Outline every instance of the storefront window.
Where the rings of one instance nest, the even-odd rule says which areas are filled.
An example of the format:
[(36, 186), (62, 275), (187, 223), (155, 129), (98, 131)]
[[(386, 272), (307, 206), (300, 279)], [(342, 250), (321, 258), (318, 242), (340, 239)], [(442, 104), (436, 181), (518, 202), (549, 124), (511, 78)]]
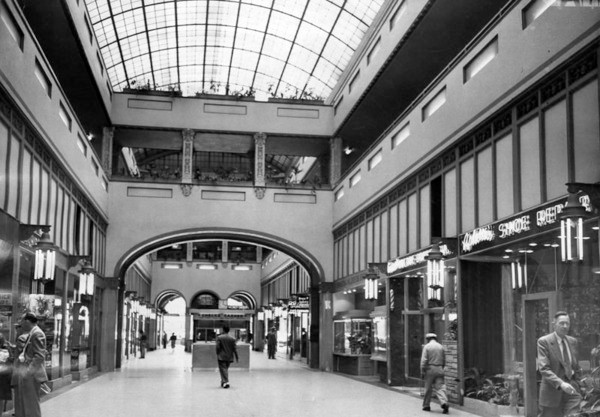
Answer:
[(371, 332), (372, 322), (370, 318), (346, 318), (342, 319), (334, 320), (334, 353), (357, 355), (371, 354)]

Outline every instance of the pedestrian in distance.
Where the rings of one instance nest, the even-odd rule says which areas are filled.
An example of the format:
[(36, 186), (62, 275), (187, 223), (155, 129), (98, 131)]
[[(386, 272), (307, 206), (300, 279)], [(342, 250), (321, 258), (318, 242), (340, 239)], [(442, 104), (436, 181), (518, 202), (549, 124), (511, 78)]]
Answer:
[(35, 314), (27, 311), (21, 319), (21, 327), (28, 335), (25, 341), (23, 348), (16, 361), (17, 365), (14, 370), (11, 383), (14, 388), (14, 395), (15, 417), (41, 417), (40, 401), (41, 385), (48, 380), (45, 368), (46, 342), (45, 334), (37, 325), (38, 320)]
[(164, 349), (168, 348), (167, 347), (167, 341), (168, 341), (166, 332), (163, 332), (162, 341), (163, 350)]
[(147, 345), (147, 337), (142, 329), (140, 329), (139, 332), (139, 339), (140, 353), (140, 357), (141, 359), (145, 358), (146, 351)]
[(218, 366), (221, 379), (221, 388), (230, 388), (228, 373), (230, 365), (233, 361), (239, 362), (239, 359), (236, 344), (236, 339), (229, 334), (230, 327), (227, 324), (222, 327), (223, 332), (216, 338), (216, 351), (218, 362)]
[(267, 335), (267, 341), (268, 359), (275, 359), (275, 355), (277, 348), (277, 343), (276, 328), (272, 327)]
[(6, 341), (5, 335), (0, 333), (0, 417), (6, 409), (7, 402), (12, 400), (12, 392), (11, 383), (13, 363), (15, 356), (16, 346), (12, 345)]
[(170, 337), (171, 350), (173, 353), (176, 345), (176, 342), (177, 338), (174, 331)]
[(445, 353), (443, 346), (437, 340), (437, 335), (434, 333), (429, 333), (425, 335), (427, 343), (424, 345), (421, 358), (421, 371), (425, 386), (425, 390), (422, 407), (423, 411), (431, 411), (430, 405), (432, 394), (435, 394), (439, 401), (442, 408), (442, 414), (449, 414), (449, 408), (444, 381)]
[(568, 335), (570, 324), (570, 319), (568, 313), (564, 311), (560, 311), (555, 314), (553, 322), (554, 332), (539, 338), (537, 342), (537, 357), (538, 369), (542, 377), (539, 399), (540, 417), (568, 416), (578, 408), (582, 400), (581, 396), (578, 391), (578, 382), (581, 376), (581, 370), (578, 363), (577, 339)]

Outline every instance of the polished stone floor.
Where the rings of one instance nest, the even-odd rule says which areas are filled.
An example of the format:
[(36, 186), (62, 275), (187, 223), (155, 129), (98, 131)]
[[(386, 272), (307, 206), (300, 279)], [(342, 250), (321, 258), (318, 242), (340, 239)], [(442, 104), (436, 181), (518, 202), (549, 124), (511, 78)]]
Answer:
[[(251, 352), (251, 365), (249, 371), (230, 371), (231, 389), (221, 389), (218, 371), (191, 371), (191, 354), (183, 352), (183, 346), (178, 346), (173, 353), (170, 349), (148, 352), (145, 359), (132, 358), (117, 372), (101, 373), (87, 381), (75, 383), (50, 394), (42, 402), (42, 417), (119, 417), (123, 416), (166, 417), (227, 417), (232, 416), (255, 417), (335, 416), (352, 417), (395, 416), (425, 416), (442, 415), (438, 404), (432, 404), (432, 413), (421, 411), (421, 400), (418, 396), (337, 374), (312, 370), (300, 362), (287, 360), (281, 356), (274, 360), (268, 360), (265, 353)], [(473, 416), (467, 412), (452, 408), (449, 415), (462, 416)]]

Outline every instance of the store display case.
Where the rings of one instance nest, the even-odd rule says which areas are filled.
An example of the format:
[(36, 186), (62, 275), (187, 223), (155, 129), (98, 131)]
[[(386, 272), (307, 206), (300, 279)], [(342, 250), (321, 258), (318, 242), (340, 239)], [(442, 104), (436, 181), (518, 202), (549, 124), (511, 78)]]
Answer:
[(371, 360), (372, 346), (372, 321), (369, 311), (357, 310), (353, 310), (348, 312), (339, 313), (334, 316), (333, 324), (334, 328), (334, 370), (353, 375), (373, 375), (373, 364)]
[(388, 336), (387, 323), (386, 306), (376, 307), (371, 314), (372, 324), (373, 330), (371, 359), (379, 361), (387, 361), (387, 346)]

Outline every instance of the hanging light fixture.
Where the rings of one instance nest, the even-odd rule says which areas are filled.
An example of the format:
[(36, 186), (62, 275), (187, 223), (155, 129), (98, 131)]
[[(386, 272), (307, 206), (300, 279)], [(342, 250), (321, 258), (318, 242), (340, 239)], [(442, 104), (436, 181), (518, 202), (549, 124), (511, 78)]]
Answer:
[(365, 299), (368, 300), (376, 300), (378, 291), (378, 277), (379, 279), (378, 269), (373, 267), (369, 267), (364, 279), (364, 283)]
[(434, 243), (426, 258), (427, 262), (427, 275), (428, 299), (436, 299), (441, 300), (441, 293), (438, 297), (438, 291), (442, 289), (444, 280), (444, 257), (441, 251), (438, 243)]
[(49, 232), (51, 227), (44, 227), (42, 230), (42, 234), (35, 247), (35, 260), (34, 279), (45, 283), (54, 280), (56, 260), (56, 247), (53, 242)]
[(81, 268), (79, 272), (79, 292), (80, 296), (90, 297), (93, 296), (94, 290), (94, 286), (95, 272), (88, 260), (84, 260)]
[(584, 239), (583, 232), (583, 220), (587, 215), (585, 207), (580, 204), (578, 196), (575, 192), (569, 192), (567, 202), (562, 210), (561, 217), (561, 232), (560, 236), (561, 246), (561, 257), (563, 262), (570, 262), (574, 260), (583, 261), (584, 252), (583, 251), (583, 243)]
[(519, 260), (511, 262), (512, 289), (519, 289), (527, 286), (527, 272), (525, 266), (521, 264)]

